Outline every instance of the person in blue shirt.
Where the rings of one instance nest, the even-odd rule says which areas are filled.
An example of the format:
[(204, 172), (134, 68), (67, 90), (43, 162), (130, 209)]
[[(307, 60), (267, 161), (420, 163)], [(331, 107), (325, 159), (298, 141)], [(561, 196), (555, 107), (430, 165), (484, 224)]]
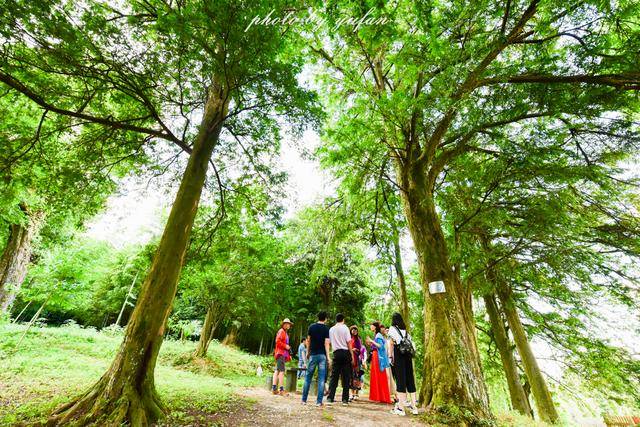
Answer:
[(306, 376), (307, 360), (307, 336), (301, 342), (298, 348), (298, 367), (299, 369), (297, 373), (297, 377), (298, 379), (302, 378)]
[(318, 315), (318, 321), (310, 326), (308, 330), (307, 343), (307, 355), (308, 359), (306, 376), (303, 388), (302, 403), (306, 404), (312, 380), (317, 367), (318, 373), (318, 390), (316, 404), (318, 406), (323, 406), (324, 391), (327, 371), (331, 366), (331, 362), (329, 358), (330, 340), (329, 329), (326, 325), (327, 313), (322, 310)]

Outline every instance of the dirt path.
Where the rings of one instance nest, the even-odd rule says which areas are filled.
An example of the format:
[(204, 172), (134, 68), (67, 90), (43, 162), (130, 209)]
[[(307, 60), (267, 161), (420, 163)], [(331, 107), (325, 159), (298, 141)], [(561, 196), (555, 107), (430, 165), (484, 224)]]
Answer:
[(346, 407), (336, 404), (322, 408), (315, 407), (315, 396), (310, 396), (308, 405), (301, 405), (301, 393), (292, 393), (289, 397), (273, 396), (267, 389), (255, 388), (247, 388), (239, 391), (239, 395), (253, 403), (228, 414), (221, 423), (226, 426), (290, 426), (294, 427), (327, 426), (421, 426), (425, 426), (417, 417), (409, 415), (402, 417), (390, 414), (391, 405), (376, 404), (363, 399), (355, 402)]

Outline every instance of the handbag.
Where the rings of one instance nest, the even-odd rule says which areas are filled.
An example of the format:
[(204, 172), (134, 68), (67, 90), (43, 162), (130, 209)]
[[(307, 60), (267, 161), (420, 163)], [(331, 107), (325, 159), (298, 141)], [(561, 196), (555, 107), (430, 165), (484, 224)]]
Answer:
[(404, 355), (408, 355), (411, 357), (415, 357), (415, 347), (411, 339), (408, 334), (402, 335), (400, 329), (394, 326), (398, 332), (402, 340), (397, 345), (399, 352)]

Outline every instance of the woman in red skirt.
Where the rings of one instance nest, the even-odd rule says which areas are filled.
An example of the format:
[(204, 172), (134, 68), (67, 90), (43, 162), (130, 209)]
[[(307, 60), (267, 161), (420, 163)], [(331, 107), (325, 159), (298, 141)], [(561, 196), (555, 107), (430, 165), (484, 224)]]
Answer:
[(381, 333), (379, 322), (373, 322), (370, 326), (371, 331), (375, 333), (374, 341), (367, 337), (367, 343), (371, 345), (372, 353), (370, 368), (371, 373), (370, 378), (370, 391), (369, 400), (384, 403), (391, 403), (390, 393), (386, 371), (386, 368), (390, 366), (388, 357), (386, 351), (385, 340)]

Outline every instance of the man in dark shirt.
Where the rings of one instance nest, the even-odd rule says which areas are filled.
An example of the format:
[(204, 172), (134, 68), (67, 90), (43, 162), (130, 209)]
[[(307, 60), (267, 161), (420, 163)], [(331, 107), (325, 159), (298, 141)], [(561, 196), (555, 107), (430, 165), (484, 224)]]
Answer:
[(330, 344), (329, 335), (329, 328), (325, 325), (327, 317), (327, 312), (321, 311), (318, 315), (318, 321), (310, 326), (308, 330), (307, 345), (307, 372), (303, 389), (302, 399), (302, 403), (306, 404), (312, 378), (314, 374), (316, 367), (318, 368), (318, 381), (317, 406), (323, 406), (324, 388), (328, 367), (327, 365), (331, 363), (329, 357)]

